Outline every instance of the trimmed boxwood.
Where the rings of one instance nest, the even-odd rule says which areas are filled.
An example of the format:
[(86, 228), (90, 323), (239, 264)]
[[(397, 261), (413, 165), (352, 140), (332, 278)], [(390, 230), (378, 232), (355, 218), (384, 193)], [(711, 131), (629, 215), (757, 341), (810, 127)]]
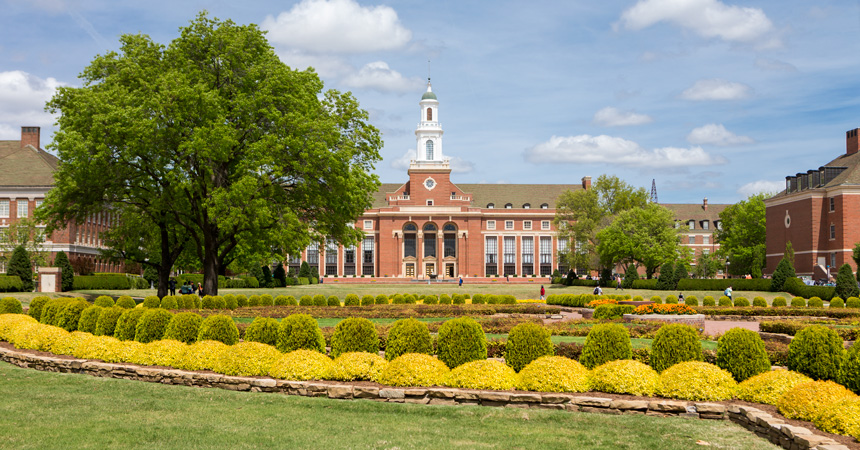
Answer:
[(505, 360), (507, 364), (517, 372), (534, 360), (543, 356), (550, 356), (554, 355), (554, 347), (550, 338), (551, 334), (549, 330), (538, 324), (530, 322), (526, 322), (517, 325), (510, 330), (505, 349)]
[(168, 295), (161, 299), (160, 308), (167, 310), (175, 310), (179, 308), (178, 302), (174, 296), (170, 296)]
[(313, 296), (313, 305), (316, 306), (325, 306), (327, 305), (327, 301), (325, 296), (321, 294), (318, 294)]
[(806, 304), (806, 300), (801, 297), (797, 296), (796, 296), (791, 299), (791, 306), (794, 307), (803, 307), (807, 306)]
[(431, 337), (427, 324), (418, 320), (413, 318), (397, 320), (392, 326), (388, 333), (386, 341), (385, 358), (390, 361), (404, 354), (413, 353), (432, 354), (433, 349)]
[(267, 344), (273, 346), (273, 347), (277, 345), (279, 323), (275, 318), (257, 317), (248, 327), (245, 332), (244, 340), (247, 341), (257, 342)]
[(20, 301), (13, 297), (7, 297), (0, 299), (0, 314), (23, 314), (23, 309), (22, 305)]
[(165, 330), (164, 335), (164, 339), (170, 339), (190, 344), (196, 342), (203, 319), (200, 315), (192, 312), (184, 312), (173, 315)]
[(744, 297), (736, 297), (733, 302), (735, 307), (746, 307), (750, 306), (750, 303), (748, 299)]
[(783, 307), (787, 306), (787, 301), (783, 296), (778, 296), (773, 299), (773, 300), (771, 304), (772, 307)]
[(278, 330), (278, 335), (277, 348), (284, 353), (288, 353), (300, 349), (304, 349), (316, 351), (325, 354), (325, 340), (316, 320), (308, 314), (293, 314), (283, 319), (280, 323)]
[(334, 359), (344, 353), (355, 352), (364, 352), (377, 354), (379, 350), (379, 341), (378, 334), (375, 327), (371, 321), (365, 318), (348, 318), (341, 321), (336, 325), (334, 333), (331, 340), (331, 355)]
[(718, 301), (718, 305), (721, 306), (733, 306), (732, 301), (728, 296), (720, 296)]
[(845, 303), (843, 299), (839, 297), (833, 297), (830, 301), (829, 307), (834, 308), (841, 308), (845, 307)]
[(823, 305), (823, 301), (821, 298), (817, 297), (811, 297), (808, 302), (808, 306), (811, 307), (821, 308), (825, 305)]
[(111, 307), (115, 305), (115, 300), (111, 297), (106, 295), (102, 295), (102, 296), (97, 297), (94, 302), (94, 305), (102, 307)]
[(739, 382), (743, 381), (753, 376), (770, 370), (771, 364), (764, 343), (759, 334), (753, 331), (741, 328), (732, 328), (719, 338), (716, 359), (716, 366), (726, 370)]
[(716, 304), (715, 299), (711, 296), (705, 296), (703, 299), (702, 306), (716, 306)]
[(198, 341), (209, 340), (219, 341), (227, 345), (232, 345), (238, 342), (239, 334), (237, 326), (231, 317), (226, 315), (218, 314), (207, 317), (201, 324), (197, 338)]
[(259, 297), (259, 306), (273, 306), (274, 304), (274, 298), (269, 294), (264, 294)]
[(430, 294), (432, 295), (426, 295), (423, 300), (423, 303), (427, 305), (436, 304), (438, 304), (438, 298), (436, 295)]
[(386, 305), (384, 304), (389, 304), (389, 300), (388, 297), (383, 294), (380, 294), (375, 297), (375, 304), (381, 304)]
[(47, 325), (56, 325), (55, 321), (57, 316), (62, 309), (64, 307), (69, 303), (76, 300), (69, 298), (56, 298), (50, 300), (44, 304), (39, 320), (39, 322)]
[(96, 326), (93, 334), (97, 336), (114, 336), (115, 328), (120, 316), (128, 310), (118, 306), (115, 306), (110, 308), (103, 308), (97, 320)]
[(846, 352), (841, 364), (839, 382), (860, 396), (860, 344), (856, 343)]
[(38, 296), (33, 298), (30, 302), (28, 311), (28, 315), (39, 321), (41, 317), (42, 309), (46, 303), (51, 299), (46, 296)]
[(611, 361), (625, 359), (632, 359), (632, 346), (627, 328), (622, 325), (615, 323), (607, 323), (593, 326), (587, 335), (580, 359), (580, 362), (587, 368), (592, 369), (605, 363)]
[[(260, 296), (258, 295), (250, 295), (252, 296), (248, 297), (248, 302), (247, 306), (250, 307), (255, 307), (260, 306)], [(204, 296), (204, 300), (205, 302), (205, 298)]]
[(846, 307), (849, 308), (860, 308), (860, 298), (856, 297), (849, 297), (846, 301)]
[(835, 380), (839, 378), (841, 364), (843, 356), (843, 342), (835, 330), (821, 325), (811, 325), (798, 332), (790, 343), (787, 364), (788, 369), (804, 374), (816, 380)]
[(764, 298), (760, 296), (756, 296), (753, 300), (753, 306), (760, 307), (767, 307), (767, 303), (765, 299)]
[(300, 297), (299, 304), (301, 306), (312, 306), (314, 305), (313, 298), (312, 296), (308, 295), (304, 295)]
[(80, 331), (93, 334), (97, 324), (98, 319), (102, 312), (103, 308), (95, 305), (91, 305), (82, 312), (79, 319), (77, 330)]
[(656, 371), (660, 372), (680, 362), (691, 361), (703, 361), (703, 356), (701, 343), (697, 332), (692, 326), (680, 324), (669, 324), (661, 327), (657, 332), (652, 344), (650, 359), (650, 364)]
[(349, 294), (345, 296), (344, 306), (359, 306), (361, 305), (361, 301), (357, 294)]
[(451, 369), (468, 362), (487, 358), (486, 337), (480, 325), (473, 318), (463, 317), (446, 321), (439, 329), (437, 343), (437, 356)]
[(78, 325), (81, 315), (85, 309), (89, 308), (91, 304), (81, 299), (77, 299), (67, 304), (60, 310), (55, 319), (55, 325), (70, 332), (77, 330)]
[(239, 294), (240, 295), (236, 295), (236, 300), (239, 308), (248, 306), (248, 299), (245, 295)]
[(135, 302), (131, 297), (127, 296), (120, 296), (116, 301), (116, 305), (122, 307), (122, 308), (131, 309), (136, 307), (136, 303)]
[(485, 302), (485, 295), (483, 294), (475, 294), (472, 298), (472, 304), (484, 304)]
[(375, 299), (373, 296), (369, 295), (363, 295), (361, 299), (361, 306), (371, 306), (375, 304)]
[(159, 308), (161, 300), (156, 296), (146, 296), (143, 302), (143, 307), (148, 308)]
[(114, 332), (114, 337), (120, 340), (133, 340), (135, 336), (137, 323), (140, 318), (146, 311), (144, 308), (135, 308), (133, 309), (127, 310), (118, 318)]
[(695, 296), (691, 295), (684, 298), (684, 304), (692, 307), (699, 306), (698, 298)]
[(165, 333), (166, 328), (173, 316), (168, 310), (161, 308), (153, 308), (148, 310), (141, 316), (136, 325), (135, 336), (135, 341), (140, 342), (145, 344), (151, 342), (157, 341), (162, 339)]
[(334, 295), (332, 295), (327, 298), (327, 306), (341, 306), (341, 303), (338, 297)]

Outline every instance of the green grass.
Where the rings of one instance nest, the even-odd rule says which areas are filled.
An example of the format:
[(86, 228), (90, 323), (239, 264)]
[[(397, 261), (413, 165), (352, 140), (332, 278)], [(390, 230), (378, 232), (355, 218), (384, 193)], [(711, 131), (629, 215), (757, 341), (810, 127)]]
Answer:
[(360, 400), (350, 401), (184, 387), (68, 374), (44, 373), (0, 363), (0, 429), (0, 449), (81, 448), (176, 449), (219, 448), (381, 448), (417, 449), (430, 448), (544, 448), (682, 449), (697, 448), (696, 441), (701, 440), (716, 448), (751, 449), (777, 449), (770, 443), (727, 421), (698, 420), (637, 416), (617, 416), (545, 410), (528, 410), (465, 406), (435, 406), (381, 403)]

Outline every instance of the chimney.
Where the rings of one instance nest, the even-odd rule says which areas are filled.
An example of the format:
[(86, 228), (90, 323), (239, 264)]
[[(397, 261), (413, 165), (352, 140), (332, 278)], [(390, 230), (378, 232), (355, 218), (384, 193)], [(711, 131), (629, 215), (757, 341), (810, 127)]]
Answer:
[(708, 206), (708, 200), (709, 199), (705, 198), (703, 200), (703, 210), (707, 210)]
[(590, 176), (586, 176), (582, 178), (582, 188), (586, 190), (590, 189), (591, 187), (591, 178)]
[(858, 131), (860, 131), (860, 128), (856, 128), (846, 132), (846, 153), (849, 155), (857, 153), (860, 148), (860, 141), (858, 141)]
[(28, 145), (32, 145), (34, 148), (39, 149), (40, 147), (40, 127), (22, 127), (21, 135), (21, 139), (20, 143), (22, 148)]

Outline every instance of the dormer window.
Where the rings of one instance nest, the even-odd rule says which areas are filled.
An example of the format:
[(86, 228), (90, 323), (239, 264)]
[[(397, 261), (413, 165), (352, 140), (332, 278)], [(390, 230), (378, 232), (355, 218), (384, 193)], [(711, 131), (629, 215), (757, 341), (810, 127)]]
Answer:
[(494, 209), (494, 203), (488, 203), (487, 206), (488, 209)]
[(525, 203), (524, 205), (523, 203), (523, 209), (530, 209), (530, 205), (529, 203)]
[(690, 230), (694, 230), (695, 228), (695, 220), (689, 220), (688, 222), (688, 226)]
[(546, 203), (544, 203), (540, 205), (541, 209), (548, 209), (548, 204)]
[(505, 209), (512, 209), (512, 205), (511, 203), (507, 203), (506, 205), (505, 203)]
[(708, 230), (709, 228), (709, 221), (707, 220), (703, 220), (701, 224), (702, 224), (702, 229), (704, 230)]

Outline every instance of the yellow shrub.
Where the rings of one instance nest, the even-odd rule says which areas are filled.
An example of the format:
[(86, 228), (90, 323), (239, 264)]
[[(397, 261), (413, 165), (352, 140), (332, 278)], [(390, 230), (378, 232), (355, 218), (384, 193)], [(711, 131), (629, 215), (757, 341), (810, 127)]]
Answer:
[(60, 355), (71, 355), (73, 356), (76, 349), (81, 341), (93, 336), (91, 334), (76, 331), (58, 339), (51, 344), (51, 352)]
[(175, 367), (179, 369), (190, 370), (211, 370), (215, 365), (217, 359), (227, 346), (221, 342), (217, 341), (205, 340), (189, 345), (186, 351), (177, 361)]
[(35, 319), (27, 315), (19, 314), (0, 314), (0, 340), (9, 341), (9, 334), (12, 329), (23, 324), (32, 323), (38, 323)]
[(233, 376), (267, 376), (272, 365), (284, 355), (273, 346), (257, 342), (241, 342), (226, 348), (216, 360), (213, 371)]
[(843, 386), (831, 381), (814, 381), (800, 384), (787, 391), (781, 396), (776, 405), (781, 413), (787, 418), (811, 421), (817, 414), (836, 401), (855, 396), (852, 392)]
[(831, 433), (851, 436), (860, 441), (860, 397), (855, 396), (841, 399), (823, 408), (813, 421), (816, 427), (823, 431)]
[(737, 383), (729, 372), (711, 364), (698, 361), (688, 361), (673, 365), (660, 374), (658, 394), (664, 397), (698, 401), (712, 401), (727, 400), (733, 398), (737, 387)]
[(396, 358), (389, 362), (379, 378), (380, 383), (393, 386), (431, 386), (437, 384), (449, 371), (446, 365), (438, 359), (430, 355), (413, 353), (407, 353)]
[(42, 326), (43, 325), (35, 322), (22, 322), (10, 328), (7, 334), (7, 341), (17, 348), (20, 349), (35, 349), (37, 337)]
[(547, 392), (584, 392), (589, 390), (588, 369), (575, 360), (559, 356), (543, 356), (526, 365), (518, 374), (516, 386), (518, 389), (525, 390)]
[(485, 389), (504, 390), (513, 389), (516, 382), (516, 372), (509, 366), (504, 363), (494, 360), (485, 359), (469, 362), (461, 365), (452, 370), (440, 380), (440, 384), (444, 386), (472, 389)]
[(649, 366), (638, 361), (632, 360), (614, 360), (606, 363), (593, 369), (590, 375), (590, 381), (591, 389), (602, 392), (610, 393), (629, 394), (641, 396), (653, 396), (657, 390), (659, 378), (659, 374)]
[(29, 344), (29, 348), (40, 351), (50, 352), (56, 342), (57, 342), (68, 337), (69, 332), (61, 328), (54, 326), (42, 324), (38, 329), (38, 332), (33, 336), (32, 340)]
[(334, 365), (332, 371), (331, 378), (335, 380), (347, 381), (362, 380), (377, 381), (388, 362), (382, 357), (377, 354), (365, 352), (350, 352), (342, 354), (334, 360)]
[(178, 341), (166, 339), (143, 344), (139, 347), (132, 349), (133, 353), (129, 355), (129, 360), (126, 362), (143, 365), (160, 366), (175, 367), (176, 363), (180, 360), (188, 349), (188, 345)]
[(72, 350), (72, 356), (84, 359), (98, 359), (107, 362), (119, 362), (123, 353), (122, 348), (122, 341), (110, 336), (96, 336), (86, 333), (77, 343), (77, 344)]
[(738, 385), (737, 396), (741, 400), (772, 405), (776, 405), (780, 397), (787, 391), (799, 384), (814, 381), (806, 376), (796, 372), (785, 370), (773, 370), (771, 371), (762, 373), (745, 380)]
[(311, 350), (299, 349), (286, 354), (280, 357), (270, 368), (269, 375), (275, 378), (300, 381), (305, 380), (321, 380), (329, 378), (333, 367), (333, 362), (329, 357), (316, 351)]

